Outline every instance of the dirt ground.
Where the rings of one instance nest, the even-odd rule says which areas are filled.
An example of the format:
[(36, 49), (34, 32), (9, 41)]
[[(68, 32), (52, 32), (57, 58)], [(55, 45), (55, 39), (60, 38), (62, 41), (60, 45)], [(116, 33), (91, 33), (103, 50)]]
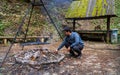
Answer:
[[(108, 44), (100, 42), (95, 42), (85, 41), (85, 46), (82, 52), (83, 53), (81, 58), (73, 58), (67, 55), (69, 54), (64, 47), (61, 51), (58, 52), (65, 54), (65, 58), (59, 63), (56, 63), (44, 65), (39, 66), (36, 68), (34, 68), (28, 65), (18, 64), (20, 63), (15, 63), (12, 55), (16, 54), (17, 52), (21, 51), (21, 46), (20, 48), (19, 44), (15, 44), (12, 48), (9, 54), (11, 56), (7, 58), (2, 68), (0, 68), (0, 75), (120, 75), (120, 45), (116, 44), (115, 45), (111, 44)], [(25, 45), (24, 50), (28, 50), (36, 48), (45, 48), (51, 50), (53, 53), (59, 45), (60, 43), (61, 42), (58, 42), (54, 43), (46, 45), (34, 45), (26, 46)], [(2, 59), (4, 56), (8, 48), (9, 47), (3, 46), (1, 46), (0, 49), (0, 59), (2, 62)]]

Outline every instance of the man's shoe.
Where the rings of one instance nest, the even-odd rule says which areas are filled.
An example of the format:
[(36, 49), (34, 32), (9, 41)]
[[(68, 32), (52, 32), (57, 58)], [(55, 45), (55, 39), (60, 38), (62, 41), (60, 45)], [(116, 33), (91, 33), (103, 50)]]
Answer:
[(75, 57), (71, 54), (67, 54), (67, 57)]
[(75, 57), (77, 58), (81, 58), (83, 56), (79, 55), (81, 56)]
[(72, 57), (73, 55), (72, 54), (68, 54), (68, 56)]
[(82, 56), (82, 52), (79, 56), (75, 56), (75, 58), (81, 58)]

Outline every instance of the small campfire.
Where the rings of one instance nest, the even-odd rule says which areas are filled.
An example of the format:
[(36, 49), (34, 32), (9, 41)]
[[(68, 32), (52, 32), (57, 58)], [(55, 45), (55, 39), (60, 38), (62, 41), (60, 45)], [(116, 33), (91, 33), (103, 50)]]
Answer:
[(22, 52), (17, 53), (15, 56), (14, 56), (17, 63), (25, 64), (35, 66), (39, 66), (43, 64), (60, 63), (59, 62), (64, 59), (65, 55), (63, 54), (58, 54), (51, 52), (49, 51), (51, 50), (45, 49), (33, 49), (28, 51)]

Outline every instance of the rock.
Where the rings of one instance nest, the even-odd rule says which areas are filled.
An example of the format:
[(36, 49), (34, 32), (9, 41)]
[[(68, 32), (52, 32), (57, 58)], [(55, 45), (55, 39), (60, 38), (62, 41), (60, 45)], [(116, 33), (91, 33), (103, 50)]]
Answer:
[(74, 61), (73, 63), (74, 65), (78, 65), (81, 64), (81, 61)]
[(108, 69), (107, 71), (107, 75), (117, 75), (117, 71), (116, 71), (113, 69)]
[(101, 67), (100, 63), (96, 63), (95, 65), (94, 63), (94, 68), (96, 69), (100, 69)]
[(115, 59), (119, 64), (120, 62), (120, 57), (118, 57)]
[(40, 51), (36, 51), (33, 56), (34, 56), (35, 59), (40, 56)]
[(102, 73), (102, 71), (94, 70), (93, 73), (93, 75), (101, 75)]
[(43, 75), (52, 75), (48, 72), (44, 72)]
[(24, 54), (25, 56), (22, 58), (28, 60), (33, 56), (33, 55), (34, 54), (29, 52)]
[(0, 72), (2, 70), (5, 70), (5, 68), (0, 68)]
[(116, 66), (113, 62), (109, 62), (107, 65), (113, 68), (113, 67), (117, 67)]
[(4, 57), (2, 56), (0, 56), (0, 64), (2, 62)]
[(85, 74), (87, 75), (93, 75), (93, 73), (91, 72), (87, 73)]
[(52, 75), (59, 75), (56, 73), (52, 73)]
[(65, 72), (65, 68), (61, 68), (59, 73), (61, 74)]
[(74, 67), (75, 66), (66, 65), (65, 67), (69, 69), (73, 69)]
[(88, 62), (83, 62), (82, 65), (87, 66), (92, 66), (94, 64), (92, 62), (86, 61)]
[(35, 70), (31, 71), (27, 74), (30, 75), (42, 75), (42, 73), (38, 71), (33, 71)]

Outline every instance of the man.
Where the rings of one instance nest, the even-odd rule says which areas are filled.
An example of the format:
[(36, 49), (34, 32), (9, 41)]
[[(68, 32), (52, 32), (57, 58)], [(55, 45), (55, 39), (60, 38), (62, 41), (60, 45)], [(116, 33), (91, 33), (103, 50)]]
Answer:
[(72, 32), (70, 28), (69, 27), (65, 27), (64, 30), (63, 30), (66, 36), (64, 39), (64, 40), (61, 44), (56, 51), (57, 54), (58, 52), (61, 48), (65, 46), (70, 54), (70, 56), (77, 57), (81, 56), (82, 55), (81, 50), (83, 49), (84, 45), (84, 44), (81, 38), (77, 32)]

